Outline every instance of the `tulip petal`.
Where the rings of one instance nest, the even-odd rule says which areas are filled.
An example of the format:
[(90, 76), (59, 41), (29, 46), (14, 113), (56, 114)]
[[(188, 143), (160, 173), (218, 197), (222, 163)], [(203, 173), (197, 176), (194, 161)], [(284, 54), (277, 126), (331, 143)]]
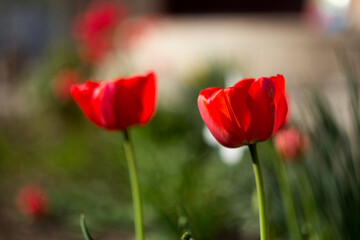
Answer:
[(77, 103), (83, 112), (84, 114), (90, 121), (99, 126), (102, 126), (100, 119), (94, 112), (93, 110), (94, 110), (91, 104), (91, 99), (93, 98), (93, 94), (95, 90), (99, 87), (99, 83), (91, 81), (87, 81), (86, 83), (82, 84), (75, 84), (71, 86), (71, 93), (74, 99)]
[(91, 101), (91, 106), (92, 104), (94, 114), (100, 119), (101, 125), (102, 126), (110, 130), (116, 129), (117, 122), (115, 116), (115, 112), (113, 108), (114, 99), (116, 88), (115, 84), (112, 82), (101, 82), (98, 88), (94, 91), (92, 100)]
[(148, 122), (152, 116), (155, 110), (156, 94), (156, 82), (154, 73), (150, 73), (146, 76), (134, 76), (127, 79), (119, 79), (115, 81), (116, 89), (113, 106), (115, 114), (117, 120), (117, 124), (116, 128), (124, 130), (129, 126), (135, 124), (144, 124)]
[(226, 92), (230, 102), (233, 111), (236, 117), (236, 119), (242, 130), (245, 133), (249, 126), (251, 119), (250, 111), (249, 110), (246, 104), (246, 100), (248, 96), (248, 92), (251, 85), (254, 80), (253, 78), (248, 78), (250, 79), (244, 79), (240, 81), (232, 87), (228, 88), (227, 87), (224, 91)]
[(200, 113), (203, 119), (210, 131), (217, 140), (223, 145), (231, 148), (240, 146), (246, 141), (245, 132), (238, 126), (234, 120), (234, 115), (232, 111), (230, 103), (228, 101), (228, 97), (226, 93), (222, 89), (218, 88), (209, 88), (200, 92), (198, 99), (198, 105)]
[(246, 133), (249, 142), (263, 141), (269, 138), (272, 134), (274, 128), (275, 116), (275, 105), (274, 100), (276, 92), (276, 86), (272, 80), (264, 77), (260, 77), (253, 82), (249, 90), (249, 94), (246, 102), (248, 107), (251, 114), (251, 121)]
[(288, 109), (286, 97), (284, 94), (277, 103), (275, 103), (276, 110), (275, 121), (273, 132), (273, 134), (277, 132), (282, 125), (286, 122), (286, 120)]
[(277, 132), (280, 127), (285, 123), (288, 110), (286, 95), (285, 88), (285, 80), (283, 76), (284, 75), (279, 74), (276, 76), (270, 77), (273, 82), (274, 82), (276, 86), (276, 90), (275, 99), (274, 99), (276, 111), (274, 128), (273, 130), (273, 134)]
[(244, 87), (249, 88), (252, 83), (255, 79), (253, 78), (246, 78), (248, 79), (243, 79), (236, 83), (233, 87)]
[[(120, 79), (115, 82), (116, 86), (116, 91), (114, 99), (114, 103), (112, 106), (115, 112), (117, 121), (117, 129), (124, 130), (130, 126), (138, 123), (141, 115), (142, 107), (141, 99), (137, 95), (133, 93), (131, 80), (124, 79)], [(130, 85), (131, 86), (125, 86)]]
[(135, 90), (137, 91), (133, 91), (134, 95), (138, 95), (139, 99), (141, 99), (142, 108), (141, 115), (139, 121), (140, 124), (143, 124), (149, 121), (149, 120), (152, 116), (155, 110), (155, 104), (157, 96), (156, 85), (156, 77), (154, 73), (151, 72), (145, 76), (134, 76), (132, 79), (134, 85), (131, 89), (131, 90)]
[(275, 96), (275, 102), (278, 102), (280, 99), (285, 93), (285, 80), (283, 76), (284, 75), (278, 74), (277, 76), (273, 76), (269, 78), (275, 83), (277, 90)]

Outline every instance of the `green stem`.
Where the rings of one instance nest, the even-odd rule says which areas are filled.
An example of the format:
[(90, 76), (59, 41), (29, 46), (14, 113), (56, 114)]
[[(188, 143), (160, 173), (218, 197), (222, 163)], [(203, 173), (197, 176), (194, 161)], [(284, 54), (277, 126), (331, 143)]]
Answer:
[(135, 232), (135, 239), (138, 240), (144, 240), (143, 214), (141, 195), (138, 178), (133, 146), (127, 130), (125, 130), (124, 133), (125, 140), (124, 141), (124, 145), (128, 166), (132, 195), (134, 212)]
[(259, 209), (260, 231), (261, 240), (269, 240), (269, 236), (267, 218), (266, 203), (265, 196), (263, 180), (261, 167), (256, 148), (256, 144), (251, 144), (250, 143), (249, 148), (251, 155), (253, 164), (253, 168), (256, 181), (258, 199)]

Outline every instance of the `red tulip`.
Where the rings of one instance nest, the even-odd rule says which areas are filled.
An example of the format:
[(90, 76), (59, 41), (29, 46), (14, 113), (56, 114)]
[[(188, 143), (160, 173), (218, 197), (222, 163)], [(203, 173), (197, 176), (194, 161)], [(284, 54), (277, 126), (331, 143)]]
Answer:
[(284, 128), (286, 129), (281, 129), (274, 137), (274, 144), (277, 150), (282, 156), (283, 157), (288, 160), (294, 160), (305, 151), (309, 146), (309, 140), (308, 136), (298, 130), (299, 129), (293, 128)]
[(85, 12), (79, 15), (76, 19), (74, 25), (74, 34), (79, 46), (81, 55), (87, 62), (99, 62), (113, 46), (113, 39), (112, 39), (116, 26), (125, 18), (125, 8), (121, 4), (109, 1), (100, 1), (96, 0), (89, 5)]
[(215, 87), (202, 90), (198, 98), (198, 105), (200, 113), (204, 121), (215, 138), (223, 145), (231, 148), (266, 140), (279, 130), (285, 121), (288, 108), (285, 93), (285, 79), (281, 74), (270, 78), (265, 77), (261, 77), (255, 80), (251, 78), (241, 80), (232, 87), (223, 89)]
[(37, 186), (34, 186), (28, 185), (19, 190), (18, 194), (17, 195), (17, 205), (20, 212), (24, 215), (28, 217), (35, 218), (39, 218), (44, 217), (48, 214), (49, 210), (49, 204), (47, 196), (43, 189)]
[(156, 95), (156, 78), (153, 72), (143, 76), (134, 76), (127, 78), (120, 78), (116, 80), (99, 82), (89, 81), (83, 84), (76, 84), (71, 86), (71, 92), (74, 99), (80, 107), (87, 118), (96, 125), (111, 130), (124, 130), (133, 125), (141, 124), (142, 125), (147, 123), (153, 115), (155, 109)]

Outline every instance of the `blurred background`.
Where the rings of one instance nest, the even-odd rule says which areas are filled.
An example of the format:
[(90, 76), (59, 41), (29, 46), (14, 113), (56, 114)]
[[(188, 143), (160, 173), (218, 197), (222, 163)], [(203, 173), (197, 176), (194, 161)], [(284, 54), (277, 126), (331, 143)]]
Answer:
[(131, 128), (135, 146), (145, 207), (145, 222), (148, 239), (179, 239), (183, 231), (191, 231), (197, 240), (227, 239), (232, 240), (250, 240), (259, 238), (258, 213), (254, 180), (249, 153), (246, 147), (229, 150), (218, 145), (206, 128), (197, 109), (197, 97), (201, 89), (214, 86), (225, 87), (232, 85), (242, 78), (281, 74), (285, 76), (290, 106), (287, 125), (271, 139), (259, 144), (260, 157), (263, 164), (271, 234), (271, 239), (360, 239), (360, 87), (360, 2), (356, 0), (256, 0), (249, 1), (147, 0), (123, 1), (55, 0), (0, 0), (0, 240), (35, 239), (83, 239), (78, 222), (80, 213), (85, 213), (89, 229), (96, 239), (133, 239), (133, 220), (130, 190), (121, 133), (110, 133), (94, 126), (87, 121), (70, 96), (69, 85), (90, 79), (105, 80), (154, 70), (158, 77), (159, 94), (157, 112), (148, 126)]

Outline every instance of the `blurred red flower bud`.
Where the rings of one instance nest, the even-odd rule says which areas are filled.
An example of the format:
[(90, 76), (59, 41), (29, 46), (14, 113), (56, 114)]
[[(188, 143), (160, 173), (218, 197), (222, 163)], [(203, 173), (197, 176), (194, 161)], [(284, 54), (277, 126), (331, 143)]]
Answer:
[(82, 78), (78, 71), (74, 69), (64, 69), (62, 70), (56, 74), (53, 80), (53, 91), (56, 98), (60, 101), (65, 103), (68, 102), (71, 97), (71, 95), (70, 88), (72, 84), (75, 84), (81, 82)]
[(93, 1), (83, 13), (79, 14), (74, 23), (74, 36), (78, 43), (80, 54), (83, 58), (85, 60), (91, 63), (100, 61), (113, 46), (113, 36), (116, 26), (125, 18), (125, 7), (121, 4), (109, 1)]
[(32, 218), (41, 218), (47, 216), (49, 212), (49, 203), (47, 195), (43, 189), (38, 186), (29, 185), (20, 189), (16, 197), (16, 201), (18, 209), (24, 216)]
[(294, 160), (298, 157), (305, 151), (308, 149), (309, 145), (309, 137), (295, 128), (284, 128), (279, 131), (274, 137), (274, 144), (276, 149), (282, 156), (284, 158), (288, 160)]
[(71, 87), (71, 92), (74, 99), (80, 107), (87, 118), (96, 125), (111, 130), (124, 130), (133, 125), (141, 124), (142, 125), (147, 123), (151, 118), (155, 110), (157, 90), (156, 89), (156, 78), (154, 73), (150, 73), (143, 76), (138, 75), (126, 78), (120, 78), (116, 80), (99, 82), (89, 81), (83, 84), (76, 84)]
[(270, 78), (265, 77), (261, 77), (257, 79), (250, 78), (241, 80), (232, 87), (223, 89), (215, 87), (202, 90), (198, 98), (198, 105), (200, 113), (205, 123), (218, 142), (227, 147), (233, 148), (259, 141), (264, 141), (278, 131), (285, 121), (288, 109), (285, 93), (285, 79), (281, 74)]

